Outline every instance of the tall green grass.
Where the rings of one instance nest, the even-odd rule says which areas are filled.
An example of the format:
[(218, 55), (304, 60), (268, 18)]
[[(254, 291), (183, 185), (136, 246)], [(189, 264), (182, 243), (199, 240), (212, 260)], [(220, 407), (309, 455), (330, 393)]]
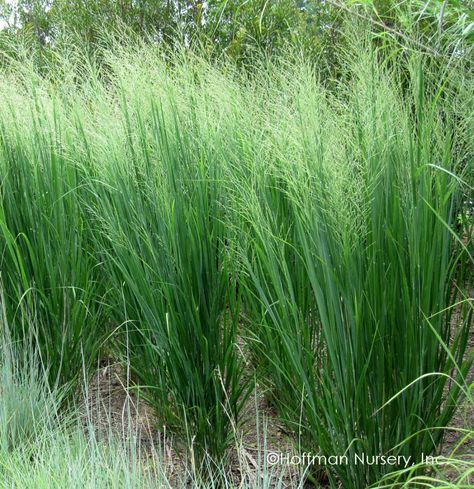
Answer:
[[(303, 451), (327, 455), (347, 455), (351, 462), (358, 453), (408, 455), (414, 462), (436, 450), (443, 432), (434, 428), (449, 425), (473, 358), (465, 356), (472, 311), (466, 299), (473, 267), (455, 226), (462, 203), (462, 190), (456, 173), (463, 168), (452, 149), (458, 137), (452, 116), (439, 102), (444, 80), (438, 88), (424, 79), (433, 75), (418, 57), (409, 62), (409, 90), (398, 85), (399, 67), (388, 69), (371, 50), (365, 55), (359, 52), (350, 67), (350, 78), (337, 97), (326, 91), (313, 76), (303, 74), (292, 85), (294, 97), (280, 113), (279, 125), (287, 130), (282, 143), (274, 135), (273, 162), (261, 161), (257, 172), (258, 185), (246, 186), (246, 193), (237, 196), (249, 239), (241, 254), (248, 275), (245, 308), (250, 313), (249, 330), (257, 333), (256, 347), (264, 356), (274, 400)], [(390, 467), (349, 463), (324, 469), (332, 486), (365, 487), (378, 480)]]
[[(14, 339), (21, 341), (34, 338), (34, 343), (38, 348), (42, 365), (48, 372), (49, 381), (52, 388), (68, 385), (72, 387), (81, 371), (84, 359), (94, 365), (103, 335), (100, 295), (102, 285), (98, 284), (98, 263), (94, 254), (89, 226), (82, 203), (86, 181), (90, 177), (78, 163), (67, 156), (65, 148), (70, 144), (62, 119), (52, 100), (47, 100), (34, 88), (37, 80), (33, 79), (21, 88), (24, 98), (17, 93), (10, 99), (11, 87), (5, 88), (0, 117), (0, 165), (2, 175), (0, 179), (0, 261), (1, 279), (4, 290), (6, 314)], [(15, 102), (25, 104), (20, 109)]]
[(155, 91), (133, 85), (129, 78), (120, 79), (116, 92), (120, 99), (120, 115), (125, 143), (107, 163), (102, 172), (103, 184), (96, 187), (97, 219), (102, 222), (100, 242), (104, 243), (103, 259), (111, 285), (116, 289), (117, 321), (122, 323), (119, 338), (130, 362), (133, 377), (156, 410), (161, 422), (185, 440), (198, 468), (208, 455), (213, 459), (224, 458), (239, 422), (239, 413), (248, 391), (247, 382), (242, 382), (242, 363), (236, 343), (238, 312), (238, 297), (235, 290), (235, 273), (229, 260), (225, 186), (222, 181), (225, 167), (219, 157), (221, 141), (214, 128), (211, 116), (206, 115), (206, 101), (199, 91), (200, 81), (193, 83), (187, 81), (191, 76), (201, 77), (200, 68), (189, 65), (190, 73), (184, 73), (178, 89), (173, 88), (173, 76), (158, 74), (161, 86)]
[[(40, 77), (34, 69), (14, 67), (4, 75), (0, 87), (4, 102), (0, 104), (0, 165), (3, 171), (0, 190), (0, 258), (6, 313), (16, 339), (34, 338), (52, 385), (62, 385), (76, 379), (83, 363), (92, 366), (106, 334), (109, 350), (129, 362), (135, 389), (140, 389), (154, 408), (160, 423), (177, 434), (190, 451), (195, 468), (209, 467), (209, 459), (223, 461), (242, 421), (242, 413), (254, 368), (270, 389), (273, 404), (294, 435), (296, 449), (326, 455), (406, 455), (414, 460), (436, 451), (443, 435), (438, 426), (447, 426), (465, 389), (465, 379), (472, 360), (465, 351), (472, 318), (469, 284), (472, 279), (472, 217), (463, 206), (471, 180), (469, 163), (471, 156), (469, 97), (472, 81), (460, 59), (447, 65), (417, 53), (396, 52), (386, 61), (369, 43), (359, 42), (340, 55), (345, 70), (338, 80), (320, 80), (316, 67), (293, 55), (275, 61), (259, 60), (250, 74), (238, 72), (224, 62), (212, 64), (185, 51), (164, 56), (154, 48), (140, 45), (116, 46), (100, 53), (101, 70), (87, 56), (61, 54), (48, 75)], [(313, 469), (313, 477), (328, 478), (330, 486), (367, 487), (387, 474), (388, 466), (350, 464)]]

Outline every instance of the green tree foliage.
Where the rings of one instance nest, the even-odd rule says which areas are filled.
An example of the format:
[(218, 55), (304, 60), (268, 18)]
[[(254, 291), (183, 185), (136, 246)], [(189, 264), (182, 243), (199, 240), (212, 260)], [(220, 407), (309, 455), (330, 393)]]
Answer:
[(105, 33), (117, 32), (118, 37), (124, 30), (168, 44), (198, 44), (214, 54), (224, 53), (239, 61), (246, 61), (256, 49), (270, 53), (278, 52), (289, 43), (310, 54), (323, 54), (330, 60), (333, 56), (334, 47), (339, 45), (342, 37), (338, 35), (340, 22), (345, 19), (352, 23), (363, 18), (374, 26), (383, 41), (388, 38), (416, 38), (418, 49), (424, 43), (434, 49), (449, 42), (455, 50), (466, 41), (471, 43), (474, 38), (474, 2), (470, 0), (415, 0), (411, 1), (379, 0), (207, 0), (15, 0), (0, 0), (0, 23), (5, 33), (15, 36), (25, 36), (40, 46), (55, 46), (64, 33), (73, 34), (92, 47), (103, 40)]
[(329, 23), (329, 7), (325, 3), (306, 0), (212, 0), (205, 2), (201, 0), (178, 0), (173, 2), (166, 0), (20, 0), (14, 4), (2, 0), (0, 15), (7, 27), (6, 31), (12, 35), (29, 35), (41, 46), (53, 46), (64, 32), (73, 33), (85, 42), (94, 45), (102, 40), (104, 33), (126, 31), (150, 37), (156, 41), (164, 41), (169, 44), (183, 43), (189, 45), (198, 43), (209, 51), (220, 53), (224, 52), (239, 60), (246, 58), (256, 49), (262, 49), (270, 53), (277, 51), (290, 42), (306, 49), (313, 50), (321, 45), (322, 25)]

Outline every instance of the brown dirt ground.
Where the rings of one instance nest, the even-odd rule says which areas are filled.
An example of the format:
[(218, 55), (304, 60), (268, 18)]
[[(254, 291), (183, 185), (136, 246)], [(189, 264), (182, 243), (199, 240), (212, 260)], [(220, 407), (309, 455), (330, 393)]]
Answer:
[[(81, 408), (81, 414), (85, 422), (91, 420), (98, 437), (106, 439), (112, 434), (123, 439), (133, 437), (143, 454), (150, 455), (153, 448), (160, 454), (160, 463), (164, 465), (164, 470), (173, 487), (183, 487), (183, 480), (187, 481), (187, 485), (191, 483), (188, 473), (187, 461), (177, 453), (173, 446), (173, 440), (162, 430), (157, 429), (157, 421), (153, 414), (152, 408), (138, 398), (133, 391), (127, 388), (127, 375), (123, 366), (109, 358), (102, 361), (89, 386), (86, 399)], [(284, 453), (291, 452), (291, 441), (283, 426), (279, 421), (275, 409), (268, 404), (258, 385), (247, 402), (241, 417), (247, 421), (236, 437), (236, 447), (231, 450), (229, 477), (236, 487), (253, 487), (263, 467), (266, 453), (271, 452)], [(289, 469), (282, 468), (278, 476), (284, 472), (282, 489), (294, 487), (296, 474)]]

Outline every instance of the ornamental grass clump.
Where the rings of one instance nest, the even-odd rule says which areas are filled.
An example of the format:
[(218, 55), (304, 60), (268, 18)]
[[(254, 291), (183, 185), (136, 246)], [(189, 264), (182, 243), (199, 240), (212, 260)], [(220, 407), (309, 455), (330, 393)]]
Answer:
[[(388, 465), (354, 464), (358, 454), (408, 456), (414, 463), (437, 450), (443, 434), (439, 426), (447, 426), (465, 389), (465, 377), (473, 359), (465, 356), (473, 309), (466, 300), (472, 266), (456, 220), (462, 206), (461, 172), (463, 156), (452, 151), (458, 137), (453, 113), (438, 101), (447, 84), (435, 85), (436, 78), (450, 73), (433, 73), (428, 63), (415, 56), (405, 66), (381, 63), (374, 52), (360, 50), (351, 58), (346, 88), (332, 95), (305, 69), (291, 82), (292, 94), (265, 146), (268, 152), (257, 162), (254, 182), (235, 196), (235, 206), (247, 232), (241, 255), (246, 276), (244, 310), (248, 315), (248, 331), (264, 364), (272, 399), (293, 433), (298, 447), (303, 452), (347, 456), (349, 463), (311, 468), (315, 477), (327, 478), (331, 486), (366, 487), (394, 468)], [(405, 90), (397, 81), (401, 72), (410, 82)]]
[(51, 388), (72, 388), (81, 375), (84, 361), (88, 370), (95, 363), (103, 337), (102, 286), (98, 284), (98, 263), (94, 252), (88, 220), (82, 203), (88, 180), (87, 172), (68, 155), (67, 149), (71, 143), (65, 115), (52, 96), (37, 89), (38, 81), (31, 72), (31, 80), (21, 78), (8, 80), (2, 85), (3, 102), (0, 107), (0, 277), (4, 294), (3, 301), (13, 341), (29, 341), (39, 355), (41, 368), (46, 370)]
[(157, 83), (150, 88), (126, 74), (123, 83), (117, 84), (124, 143), (101, 169), (103, 184), (96, 189), (97, 217), (101, 224), (100, 240), (105, 244), (103, 258), (110, 282), (116, 291), (117, 321), (122, 323), (118, 337), (121, 350), (129, 360), (133, 378), (155, 410), (160, 422), (186, 442), (196, 467), (212, 467), (208, 460), (223, 460), (240, 421), (239, 414), (248, 390), (248, 381), (242, 381), (243, 364), (237, 347), (238, 297), (235, 288), (235, 275), (229, 258), (225, 188), (222, 182), (224, 171), (224, 148), (212, 117), (219, 112), (207, 102), (208, 92), (200, 93), (199, 82), (192, 82), (192, 73), (183, 72), (175, 81), (163, 66), (156, 68)]
[(291, 52), (283, 59), (257, 59), (251, 70), (241, 71), (222, 60), (210, 62), (185, 50), (171, 53), (130, 41), (102, 49), (97, 56), (80, 54), (80, 47), (51, 58), (47, 73), (12, 64), (0, 80), (0, 265), (6, 315), (14, 341), (32, 340), (52, 388), (71, 385), (95, 363), (100, 348), (124, 361), (134, 389), (154, 407), (157, 424), (178, 437), (197, 477), (222, 468), (242, 425), (245, 403), (255, 374), (301, 452), (347, 458), (348, 464), (311, 466), (308, 477), (335, 487), (366, 488), (399, 468), (385, 464), (355, 464), (356, 457), (403, 456), (421, 467), (420, 458), (436, 452), (459, 402), (466, 392), (466, 376), (472, 362), (466, 347), (472, 318), (472, 213), (465, 207), (472, 191), (471, 79), (460, 55), (446, 64), (430, 55), (397, 50), (385, 58), (375, 46), (381, 39), (353, 42), (349, 38), (335, 79), (320, 79), (318, 68)]

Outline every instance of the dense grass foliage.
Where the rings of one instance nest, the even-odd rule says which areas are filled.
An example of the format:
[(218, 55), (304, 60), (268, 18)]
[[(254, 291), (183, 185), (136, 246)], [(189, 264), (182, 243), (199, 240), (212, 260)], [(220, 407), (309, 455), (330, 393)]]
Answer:
[[(188, 439), (199, 464), (205, 452), (216, 459), (225, 453), (242, 404), (245, 400), (245, 384), (241, 384), (242, 364), (236, 348), (237, 305), (233, 285), (234, 280), (226, 249), (227, 237), (222, 179), (223, 167), (211, 145), (207, 148), (197, 144), (201, 137), (192, 93), (189, 97), (189, 114), (183, 114), (166, 92), (163, 100), (152, 98), (148, 107), (133, 100), (134, 107), (124, 108), (125, 123), (129, 132), (132, 117), (138, 131), (136, 141), (129, 140), (129, 145), (107, 169), (104, 185), (97, 189), (98, 217), (104, 221), (105, 261), (109, 270), (111, 283), (117, 289), (118, 311), (122, 302), (126, 321), (121, 337), (136, 380), (149, 388), (147, 396), (164, 423)], [(187, 127), (188, 131), (183, 134), (181, 127)]]
[[(321, 81), (316, 68), (296, 57), (256, 63), (251, 74), (238, 72), (231, 66), (208, 63), (187, 52), (175, 54), (171, 64), (152, 48), (141, 46), (117, 47), (100, 53), (105, 72), (75, 51), (57, 61), (42, 78), (26, 63), (9, 69), (0, 81), (0, 258), (6, 315), (15, 340), (35, 339), (52, 388), (68, 385), (93, 365), (103, 341), (128, 362), (135, 383), (155, 409), (159, 422), (178, 435), (190, 450), (196, 467), (210, 467), (206, 456), (223, 460), (242, 419), (241, 413), (255, 370), (293, 436), (297, 450), (327, 455), (399, 455), (410, 456), (414, 462), (438, 449), (444, 431), (466, 389), (466, 376), (472, 361), (466, 350), (472, 315), (472, 216), (464, 205), (472, 184), (471, 98), (473, 82), (459, 57), (448, 66), (424, 55), (396, 52), (385, 62), (369, 43), (359, 42), (340, 57), (345, 70), (338, 80)], [(312, 468), (313, 476), (327, 479), (331, 487), (364, 488), (398, 467), (349, 464)]]
[[(449, 115), (442, 119), (436, 100), (440, 92), (425, 87), (423, 67), (418, 59), (410, 68), (410, 94), (403, 94), (393, 81), (397, 73), (384, 69), (370, 53), (353, 64), (354, 77), (344, 92), (346, 108), (341, 114), (341, 102), (320, 89), (314, 98), (300, 98), (297, 85), (292, 91), (295, 95), (278, 119), (287, 130), (284, 143), (277, 141), (284, 154), (271, 147), (269, 154), (279, 155), (270, 163), (262, 163), (270, 177), (256, 171), (258, 184), (249, 188), (241, 203), (248, 228), (248, 244), (243, 258), (250, 279), (246, 304), (258, 328), (248, 327), (257, 336), (279, 411), (295, 431), (302, 450), (315, 453), (319, 447), (323, 455), (346, 454), (351, 461), (361, 453), (404, 455), (415, 461), (437, 449), (442, 433), (437, 427), (448, 425), (472, 359), (464, 360), (473, 307), (466, 301), (465, 284), (472, 280), (472, 264), (468, 250), (453, 231), (461, 208), (462, 194), (458, 180), (453, 175), (459, 168), (452, 151), (454, 129)], [(388, 468), (383, 466), (359, 466), (352, 463), (336, 465), (328, 474), (334, 487), (340, 479), (345, 487), (365, 487), (375, 482)], [(318, 82), (310, 77), (302, 91), (306, 96)], [(460, 383), (452, 385), (445, 403), (443, 393), (450, 377)], [(453, 303), (458, 304), (456, 321), (453, 325)]]
[[(5, 94), (2, 106), (0, 137), (0, 164), (2, 175), (0, 186), (0, 240), (2, 252), (0, 259), (1, 279), (5, 297), (6, 314), (15, 340), (21, 341), (35, 339), (43, 365), (47, 368), (51, 386), (57, 387), (72, 386), (80, 374), (86, 356), (89, 365), (93, 365), (99, 349), (103, 330), (96, 260), (91, 243), (91, 236), (81, 202), (86, 179), (91, 177), (65, 154), (64, 147), (68, 145), (67, 135), (63, 134), (62, 120), (54, 107), (46, 107), (34, 90), (29, 101)], [(15, 103), (25, 103), (21, 115)]]

